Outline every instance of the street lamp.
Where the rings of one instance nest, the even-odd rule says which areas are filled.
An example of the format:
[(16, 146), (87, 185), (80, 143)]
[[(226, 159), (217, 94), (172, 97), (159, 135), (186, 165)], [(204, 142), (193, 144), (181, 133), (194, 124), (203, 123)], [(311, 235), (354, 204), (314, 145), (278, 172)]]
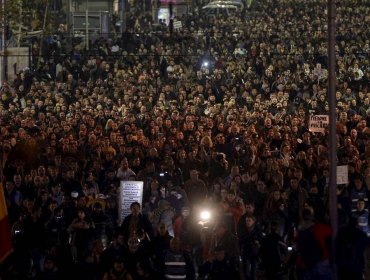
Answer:
[[(332, 251), (334, 257), (335, 255), (335, 240), (338, 228), (337, 198), (337, 151), (336, 128), (336, 102), (335, 91), (336, 87), (335, 56), (335, 19), (336, 15), (335, 10), (335, 4), (334, 0), (327, 0), (328, 30), (328, 72), (329, 76), (328, 80), (329, 106), (329, 149), (330, 171), (329, 184), (330, 188), (329, 195), (329, 209), (332, 231)], [(337, 279), (337, 273), (335, 263), (333, 263), (333, 275), (332, 279)]]

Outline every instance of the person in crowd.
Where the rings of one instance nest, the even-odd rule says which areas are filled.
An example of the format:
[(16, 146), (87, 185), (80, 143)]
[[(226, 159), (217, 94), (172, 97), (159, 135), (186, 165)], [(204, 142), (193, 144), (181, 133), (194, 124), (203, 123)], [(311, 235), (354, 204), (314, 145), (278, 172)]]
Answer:
[(288, 250), (287, 246), (284, 242), (282, 236), (278, 233), (279, 227), (279, 223), (273, 220), (270, 224), (270, 232), (261, 240), (260, 255), (261, 260), (261, 264), (265, 272), (266, 278), (268, 280), (275, 280), (283, 279), (284, 271), (285, 260)]
[(79, 274), (79, 277), (86, 277), (90, 279), (102, 279), (105, 271), (102, 260), (102, 255), (104, 248), (103, 242), (99, 239), (97, 239), (92, 242), (91, 248), (87, 253), (82, 263), (79, 267), (81, 269), (77, 270), (77, 274)]
[(121, 229), (126, 239), (127, 240), (136, 233), (139, 229), (143, 229), (150, 237), (153, 237), (153, 229), (148, 217), (140, 213), (140, 203), (136, 202), (133, 202), (130, 207), (131, 211), (131, 214), (126, 217), (123, 221), (121, 227)]
[(222, 178), (218, 177), (220, 178), (216, 178), (212, 183), (210, 187), (209, 194), (209, 195), (208, 199), (211, 200), (216, 203), (221, 201), (221, 190), (224, 185), (223, 186)]
[(244, 232), (246, 224), (246, 217), (249, 216), (256, 216), (255, 213), (255, 207), (253, 201), (250, 201), (246, 203), (245, 208), (245, 212), (241, 217), (238, 224), (237, 231), (237, 235), (239, 236)]
[(315, 221), (313, 212), (309, 209), (304, 209), (302, 212), (302, 223), (300, 224), (297, 239), (297, 249), (298, 253), (297, 264), (298, 271), (297, 274), (300, 279), (331, 279), (331, 272), (329, 260), (330, 256), (330, 244), (332, 236), (332, 232), (330, 227), (323, 223)]
[(347, 223), (348, 223), (352, 213), (351, 208), (351, 203), (348, 189), (343, 185), (338, 185), (337, 187), (337, 191), (338, 211), (338, 221), (339, 227), (342, 226), (347, 225)]
[(245, 227), (239, 235), (239, 243), (242, 261), (242, 265), (244, 274), (246, 278), (252, 280), (256, 279), (256, 274), (257, 266), (260, 255), (260, 250), (262, 238), (263, 238), (261, 229), (256, 221), (256, 216), (247, 216), (245, 219)]
[(157, 231), (157, 235), (154, 237), (153, 241), (153, 245), (154, 255), (158, 264), (160, 264), (164, 263), (164, 258), (167, 251), (170, 247), (170, 241), (171, 241), (173, 237), (169, 235), (168, 231), (165, 224), (163, 223), (159, 223)]
[(124, 260), (121, 258), (117, 258), (114, 260), (113, 267), (110, 271), (105, 273), (103, 277), (103, 280), (132, 280), (133, 278), (129, 272), (125, 269)]
[(46, 256), (43, 263), (43, 268), (39, 275), (36, 276), (36, 279), (45, 280), (49, 279), (52, 280), (57, 280), (62, 279), (61, 275), (58, 270), (58, 267), (56, 266), (55, 259), (54, 260), (53, 256)]
[(364, 199), (359, 199), (357, 202), (357, 207), (356, 211), (352, 213), (352, 217), (358, 220), (358, 226), (369, 238), (370, 234), (369, 223), (369, 218), (368, 209), (364, 208), (366, 204)]
[(361, 175), (359, 175), (354, 178), (354, 180), (353, 184), (350, 188), (351, 209), (352, 212), (356, 211), (358, 204), (358, 202), (361, 198), (365, 203), (365, 208), (368, 207), (368, 191), (363, 183), (363, 179)]
[(215, 248), (218, 246), (223, 246), (226, 250), (226, 254), (229, 259), (235, 263), (239, 263), (239, 258), (240, 252), (238, 244), (238, 241), (235, 235), (228, 229), (227, 224), (221, 222), (221, 223), (217, 224), (215, 230), (214, 234), (211, 241), (209, 253), (210, 257), (213, 258), (215, 252)]
[(240, 218), (244, 213), (245, 212), (244, 205), (241, 199), (237, 197), (235, 191), (233, 190), (229, 190), (226, 201), (221, 203), (220, 205), (222, 209), (222, 213), (221, 214), (224, 218), (225, 222), (229, 224), (229, 230), (234, 233), (236, 233)]
[(86, 211), (83, 209), (79, 209), (77, 212), (77, 216), (68, 227), (68, 232), (70, 235), (70, 239), (71, 249), (73, 250), (74, 258), (75, 262), (80, 262), (86, 254), (91, 241), (92, 242), (95, 225), (87, 215)]
[(179, 238), (173, 238), (170, 243), (170, 248), (167, 252), (165, 256), (164, 263), (164, 279), (194, 279), (195, 275), (191, 262), (188, 255), (181, 249), (181, 244)]
[(145, 248), (145, 242), (143, 243), (136, 237), (138, 236), (132, 236), (128, 241), (128, 249), (123, 256), (124, 262), (128, 272), (132, 275), (133, 279), (136, 279), (138, 271), (137, 270), (137, 264), (145, 262), (148, 263), (152, 262), (152, 255), (147, 253), (150, 251), (148, 248)]
[(193, 168), (190, 172), (190, 179), (185, 182), (184, 187), (185, 190), (189, 201), (189, 205), (192, 207), (205, 201), (206, 197), (207, 197), (208, 191), (204, 181), (199, 178), (199, 171)]
[(357, 218), (352, 217), (349, 222), (347, 226), (340, 228), (337, 234), (336, 241), (336, 254), (335, 258), (336, 264), (338, 268), (338, 279), (364, 279), (365, 263), (365, 252), (368, 242), (367, 235), (359, 227)]
[(127, 248), (123, 233), (119, 231), (116, 231), (113, 235), (112, 240), (107, 248), (102, 252), (101, 256), (101, 260), (103, 268), (105, 272), (109, 271), (113, 266), (114, 260), (119, 257), (123, 256), (127, 250)]
[(154, 210), (151, 214), (151, 221), (155, 228), (157, 228), (159, 224), (164, 224), (170, 236), (174, 237), (173, 221), (176, 215), (176, 214), (175, 210), (171, 207), (171, 203), (166, 200), (160, 200), (158, 204), (158, 208), (154, 209)]
[(270, 222), (276, 222), (278, 225), (278, 232), (283, 239), (286, 237), (291, 227), (291, 223), (290, 218), (288, 214), (287, 207), (287, 202), (283, 199), (281, 197), (281, 193), (279, 190), (275, 190), (271, 195), (267, 202), (267, 206), (265, 210), (264, 218), (268, 220)]
[(24, 242), (22, 245), (26, 247), (21, 249), (23, 250), (31, 252), (31, 257), (34, 262), (39, 262), (43, 252), (40, 248), (44, 248), (44, 244), (46, 236), (46, 230), (44, 226), (43, 222), (41, 218), (41, 214), (42, 212), (40, 207), (36, 205), (33, 205), (28, 216), (24, 218), (21, 227), (14, 230), (14, 235), (20, 235), (21, 241), (24, 237)]
[(109, 216), (105, 214), (102, 208), (102, 205), (98, 202), (96, 202), (93, 206), (93, 210), (91, 214), (91, 219), (95, 226), (94, 232), (95, 238), (104, 240), (107, 244), (108, 240), (112, 240), (113, 230), (114, 230), (113, 226), (113, 222), (111, 221)]
[(155, 280), (160, 279), (160, 275), (158, 272), (158, 271), (153, 270), (148, 263), (143, 262), (137, 264), (137, 277), (136, 279), (140, 280), (151, 279)]
[(287, 192), (288, 199), (287, 204), (288, 202), (288, 214), (290, 218), (291, 216), (291, 221), (296, 225), (298, 225), (301, 219), (300, 215), (302, 212), (304, 205), (304, 204), (308, 198), (308, 194), (306, 190), (299, 186), (299, 182), (297, 178), (293, 177), (290, 180), (290, 186)]
[(217, 246), (214, 251), (214, 255), (213, 260), (210, 260), (203, 264), (203, 266), (200, 270), (200, 275), (209, 279), (213, 279), (213, 280), (229, 278), (234, 279), (238, 279), (239, 275), (238, 268), (238, 264), (230, 260), (226, 254), (226, 249), (221, 246)]
[(47, 239), (52, 242), (56, 242), (56, 244), (66, 244), (68, 240), (68, 226), (64, 217), (63, 209), (59, 207), (54, 209), (54, 212), (50, 220), (46, 222), (46, 227)]
[(19, 191), (15, 188), (15, 184), (11, 181), (7, 181), (5, 184), (6, 192), (5, 191), (5, 196), (7, 200), (9, 207), (13, 207), (13, 205), (15, 205), (19, 206), (21, 203), (22, 199), (22, 195), (20, 191)]
[(166, 199), (174, 209), (177, 215), (178, 214), (180, 213), (182, 208), (186, 206), (188, 203), (186, 192), (180, 187), (172, 187)]
[(121, 166), (118, 168), (116, 177), (120, 180), (122, 181), (126, 181), (130, 179), (132, 176), (135, 177), (136, 177), (136, 173), (130, 168), (129, 167), (128, 159), (127, 158), (123, 158), (121, 161)]

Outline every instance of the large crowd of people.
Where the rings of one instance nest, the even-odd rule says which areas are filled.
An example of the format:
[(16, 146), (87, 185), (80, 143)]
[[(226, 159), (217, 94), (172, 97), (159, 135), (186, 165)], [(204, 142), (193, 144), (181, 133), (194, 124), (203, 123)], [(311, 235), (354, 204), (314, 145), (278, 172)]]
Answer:
[[(330, 263), (336, 259), (340, 279), (362, 279), (365, 267), (364, 252), (370, 232), (368, 217), (370, 181), (370, 63), (370, 9), (367, 1), (345, 0), (337, 7), (336, 63), (337, 157), (338, 165), (348, 165), (348, 184), (338, 185), (338, 234), (335, 258), (331, 255), (328, 243), (332, 235), (328, 215), (329, 163), (327, 128), (323, 133), (309, 131), (310, 115), (329, 115), (327, 88), (328, 77), (326, 0), (261, 0), (233, 15), (210, 16), (193, 6), (192, 13), (178, 16), (182, 29), (170, 29), (163, 23), (155, 25), (150, 17), (135, 10), (128, 16), (127, 31), (121, 38), (100, 38), (91, 43), (88, 51), (79, 40), (73, 40), (72, 51), (65, 53), (65, 31), (59, 30), (53, 38), (43, 44), (41, 63), (36, 63), (39, 52), (34, 52), (32, 68), (22, 69), (14, 81), (4, 82), (1, 86), (0, 114), (2, 179), (12, 230), (14, 252), (2, 268), (3, 279), (193, 279), (199, 278), (220, 279), (331, 279)], [(144, 181), (143, 202), (131, 204), (131, 214), (120, 223), (117, 204), (120, 181)], [(209, 227), (199, 223), (202, 209), (210, 210)]]

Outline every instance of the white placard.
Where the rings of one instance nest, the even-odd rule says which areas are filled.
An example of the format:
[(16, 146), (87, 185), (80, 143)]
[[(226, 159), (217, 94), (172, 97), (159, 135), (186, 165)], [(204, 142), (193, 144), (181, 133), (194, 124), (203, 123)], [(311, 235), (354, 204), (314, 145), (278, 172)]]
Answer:
[(143, 193), (143, 181), (121, 181), (120, 184), (118, 202), (118, 211), (119, 223), (121, 224), (126, 216), (127, 216), (132, 213), (131, 212), (130, 207), (133, 202), (139, 202), (141, 206), (142, 205)]
[(309, 131), (312, 132), (320, 132), (324, 133), (327, 126), (328, 126), (329, 122), (329, 116), (327, 115), (312, 115), (310, 116), (309, 127)]
[(348, 165), (343, 165), (341, 166), (337, 166), (337, 183), (338, 185), (343, 184), (347, 184), (349, 183), (348, 176)]
[(174, 20), (173, 26), (174, 28), (174, 30), (178, 30), (182, 28), (182, 22), (177, 20)]

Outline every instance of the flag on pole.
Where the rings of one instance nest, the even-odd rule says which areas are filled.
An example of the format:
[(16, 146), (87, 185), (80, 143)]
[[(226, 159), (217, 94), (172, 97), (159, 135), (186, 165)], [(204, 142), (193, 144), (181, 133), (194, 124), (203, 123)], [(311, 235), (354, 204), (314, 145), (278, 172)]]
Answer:
[(12, 245), (11, 232), (8, 217), (7, 209), (4, 192), (3, 186), (1, 182), (0, 183), (0, 263), (1, 263), (9, 256), (12, 251)]

